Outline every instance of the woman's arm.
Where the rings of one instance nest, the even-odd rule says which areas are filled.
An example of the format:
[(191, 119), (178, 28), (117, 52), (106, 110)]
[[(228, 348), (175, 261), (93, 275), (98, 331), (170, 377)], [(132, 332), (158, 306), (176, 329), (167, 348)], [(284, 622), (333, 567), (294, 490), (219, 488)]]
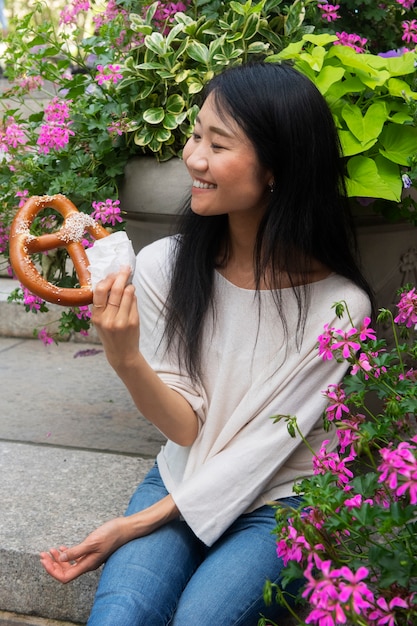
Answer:
[(53, 548), (48, 552), (41, 552), (40, 557), (41, 563), (45, 570), (54, 578), (62, 583), (66, 583), (89, 571), (97, 569), (115, 551), (120, 547), (133, 539), (139, 538), (149, 534), (161, 526), (179, 517), (179, 512), (171, 496), (169, 495), (158, 502), (146, 509), (127, 517), (119, 517), (107, 522), (94, 531), (81, 543), (71, 548), (62, 546), (58, 549)]
[(133, 285), (126, 285), (130, 271), (126, 269), (99, 282), (94, 293), (94, 302), (92, 312), (92, 319), (104, 348), (108, 361), (126, 386), (139, 411), (169, 439), (182, 446), (190, 446), (198, 435), (198, 419), (194, 411), (185, 398), (162, 382), (139, 351), (139, 317), (135, 292)]

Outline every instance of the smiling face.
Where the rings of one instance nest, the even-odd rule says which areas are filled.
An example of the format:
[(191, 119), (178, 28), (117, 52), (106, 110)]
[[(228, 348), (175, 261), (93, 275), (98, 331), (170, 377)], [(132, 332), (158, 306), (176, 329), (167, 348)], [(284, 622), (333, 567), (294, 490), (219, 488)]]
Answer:
[(256, 216), (260, 218), (263, 214), (270, 191), (269, 187), (273, 182), (271, 173), (260, 164), (253, 146), (242, 130), (230, 116), (220, 116), (215, 108), (214, 95), (210, 94), (202, 107), (196, 122), (193, 134), (184, 147), (183, 159), (193, 180), (191, 208), (194, 213), (204, 216), (226, 214), (236, 214)]

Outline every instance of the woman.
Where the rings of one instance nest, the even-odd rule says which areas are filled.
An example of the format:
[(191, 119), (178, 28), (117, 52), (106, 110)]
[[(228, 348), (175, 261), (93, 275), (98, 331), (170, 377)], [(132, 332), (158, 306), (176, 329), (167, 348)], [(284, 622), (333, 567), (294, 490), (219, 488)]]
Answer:
[(344, 328), (331, 307), (336, 300), (347, 300), (355, 324), (370, 312), (370, 291), (353, 258), (337, 135), (328, 106), (312, 83), (288, 65), (261, 63), (231, 69), (211, 80), (192, 135), (184, 149), (183, 158), (192, 179), (192, 194), (178, 236), (160, 240), (140, 251), (133, 285), (127, 285), (128, 271), (104, 279), (95, 289), (92, 319), (97, 328), (108, 359), (129, 390), (140, 412), (168, 438), (154, 467), (133, 496), (125, 516), (104, 524), (79, 545), (40, 555), (46, 571), (64, 583), (106, 562), (88, 625), (255, 626), (261, 614), (277, 620), (282, 610), (279, 606), (266, 607), (261, 594), (266, 579), (279, 583), (282, 564), (275, 554), (273, 499), (299, 505), (292, 492), (294, 482), (312, 472), (311, 454), (298, 438), (289, 437), (284, 419), (274, 424), (271, 415), (297, 415), (300, 428), (317, 450), (323, 439), (320, 424), (325, 402), (321, 390), (343, 378), (345, 365), (330, 361), (325, 363), (317, 356), (316, 343), (325, 323)]

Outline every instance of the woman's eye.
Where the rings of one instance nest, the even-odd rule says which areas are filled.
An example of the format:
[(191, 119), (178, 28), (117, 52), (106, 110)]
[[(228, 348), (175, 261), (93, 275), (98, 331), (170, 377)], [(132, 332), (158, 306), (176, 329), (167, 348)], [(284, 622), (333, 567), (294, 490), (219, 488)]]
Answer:
[(199, 134), (194, 131), (192, 134), (193, 139), (195, 140), (199, 140), (201, 138)]
[(223, 149), (223, 146), (222, 146), (218, 144), (212, 143), (211, 146), (213, 150), (219, 150)]

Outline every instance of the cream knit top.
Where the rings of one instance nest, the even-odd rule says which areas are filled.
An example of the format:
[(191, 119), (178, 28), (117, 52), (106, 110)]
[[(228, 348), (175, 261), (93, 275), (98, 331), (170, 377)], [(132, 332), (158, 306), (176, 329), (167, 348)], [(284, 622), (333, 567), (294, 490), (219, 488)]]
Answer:
[(199, 434), (191, 447), (182, 447), (169, 440), (156, 457), (162, 478), (187, 524), (206, 545), (211, 546), (238, 516), (255, 509), (270, 501), (291, 495), (294, 482), (313, 473), (311, 454), (299, 437), (291, 438), (284, 419), (275, 424), (271, 417), (279, 414), (296, 416), (301, 430), (316, 451), (325, 439), (331, 439), (334, 448), (336, 435), (322, 430), (322, 414), (327, 402), (322, 392), (331, 384), (337, 384), (346, 372), (346, 363), (322, 360), (317, 351), (317, 338), (323, 331), (324, 324), (347, 330), (350, 326), (346, 316), (339, 321), (331, 304), (341, 300), (347, 301), (355, 326), (371, 311), (368, 296), (350, 281), (335, 274), (311, 285), (311, 302), (301, 347), (297, 349), (294, 336), (297, 322), (297, 306), (291, 288), (282, 290), (288, 328), (288, 346), (271, 291), (260, 291), (260, 303), (254, 291), (235, 287), (216, 271), (214, 285), (215, 314), (207, 314), (202, 347), (203, 376), (200, 384), (193, 384), (180, 366), (175, 354), (167, 354), (161, 342), (164, 321), (162, 315), (168, 289), (172, 257), (172, 238), (167, 237), (140, 250), (134, 282), (137, 290), (141, 329), (140, 350), (164, 382), (186, 398), (196, 413), (200, 423)]

